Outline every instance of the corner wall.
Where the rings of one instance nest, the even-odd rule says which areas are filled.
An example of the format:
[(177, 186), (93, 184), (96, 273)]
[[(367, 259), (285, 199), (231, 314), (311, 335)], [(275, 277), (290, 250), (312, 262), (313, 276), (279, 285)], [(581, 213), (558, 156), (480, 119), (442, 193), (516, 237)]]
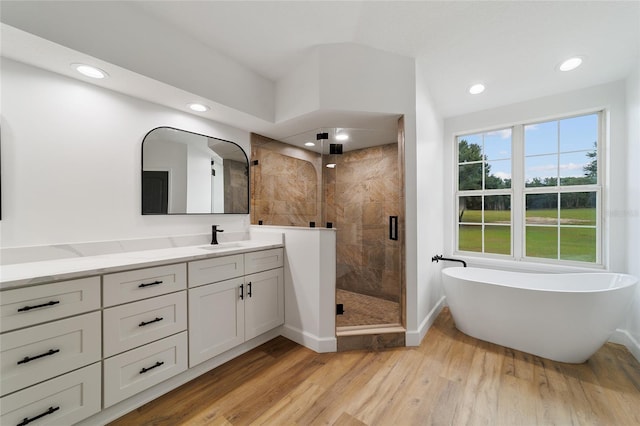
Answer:
[[(640, 180), (638, 169), (640, 162), (640, 62), (626, 81), (627, 104), (628, 142), (627, 161), (627, 204), (624, 215), (627, 222), (626, 255), (626, 260), (628, 267), (628, 273), (640, 278), (640, 235)], [(636, 358), (640, 361), (640, 284), (637, 284), (634, 301), (631, 308), (631, 312), (624, 327), (626, 334), (624, 344), (628, 346)]]
[(415, 226), (412, 234), (408, 224), (407, 240), (416, 246), (415, 258), (412, 262), (415, 266), (415, 286), (407, 287), (407, 331), (406, 340), (407, 346), (418, 346), (431, 325), (444, 305), (444, 298), (442, 289), (439, 265), (429, 261), (433, 255), (443, 253), (443, 191), (443, 140), (442, 135), (443, 121), (433, 103), (426, 83), (421, 76), (425, 75), (424, 70), (428, 68), (428, 64), (417, 63), (416, 69), (416, 143), (412, 153), (409, 149), (406, 154), (407, 168), (414, 171), (414, 176), (406, 173), (407, 191), (411, 192), (416, 204), (412, 215), (407, 211), (407, 222), (412, 221)]

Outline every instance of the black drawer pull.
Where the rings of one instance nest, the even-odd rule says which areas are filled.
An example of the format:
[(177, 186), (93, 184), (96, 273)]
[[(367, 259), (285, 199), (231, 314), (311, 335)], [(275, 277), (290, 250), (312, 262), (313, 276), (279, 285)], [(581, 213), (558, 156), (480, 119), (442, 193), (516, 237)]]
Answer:
[(51, 349), (47, 352), (36, 356), (30, 357), (28, 357), (28, 356), (17, 362), (18, 365), (26, 363), (43, 357), (52, 355), (61, 351), (58, 349)]
[(142, 288), (157, 285), (161, 284), (164, 282), (161, 280), (156, 280), (156, 281), (149, 283), (142, 283), (137, 287)]
[(243, 300), (244, 298), (244, 286), (242, 283), (240, 286), (240, 299)]
[(18, 309), (18, 313), (19, 312), (29, 311), (29, 310), (38, 308), (50, 306), (55, 305), (60, 303), (60, 301), (50, 301), (48, 302), (43, 304), (31, 306), (26, 306)]
[(248, 297), (252, 298), (252, 290), (251, 292), (252, 287), (252, 283), (250, 281), (248, 284)]
[(142, 374), (147, 372), (151, 370), (164, 364), (164, 362), (159, 361), (155, 363), (156, 364), (152, 366), (147, 368), (143, 368), (141, 369), (139, 374)]
[(60, 409), (59, 405), (56, 407), (49, 407), (49, 409), (43, 413), (34, 417), (30, 418), (24, 418), (22, 422), (17, 425), (18, 426), (24, 426), (45, 416), (51, 414)]
[(153, 320), (147, 321), (143, 321), (138, 325), (141, 327), (146, 326), (146, 325), (161, 321), (163, 320), (163, 317), (157, 317)]

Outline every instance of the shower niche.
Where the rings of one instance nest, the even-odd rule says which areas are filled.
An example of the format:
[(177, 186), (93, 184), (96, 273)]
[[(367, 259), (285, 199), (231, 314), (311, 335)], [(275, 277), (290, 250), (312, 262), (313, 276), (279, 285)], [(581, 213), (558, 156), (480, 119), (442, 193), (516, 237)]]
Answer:
[(387, 127), (365, 128), (318, 128), (279, 140), (253, 134), (250, 167), (251, 191), (251, 224), (336, 228), (336, 331), (338, 337), (393, 332), (404, 335), (404, 207), (403, 120), (397, 116), (387, 120)]

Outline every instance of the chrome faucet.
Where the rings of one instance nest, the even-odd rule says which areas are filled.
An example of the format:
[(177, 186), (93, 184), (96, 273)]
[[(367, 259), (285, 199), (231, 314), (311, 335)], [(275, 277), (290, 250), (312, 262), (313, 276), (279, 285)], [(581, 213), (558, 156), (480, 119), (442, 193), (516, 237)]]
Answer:
[(217, 238), (217, 234), (220, 232), (224, 232), (224, 230), (218, 229), (216, 228), (220, 225), (212, 225), (212, 240), (211, 244), (213, 245), (217, 245), (218, 243)]

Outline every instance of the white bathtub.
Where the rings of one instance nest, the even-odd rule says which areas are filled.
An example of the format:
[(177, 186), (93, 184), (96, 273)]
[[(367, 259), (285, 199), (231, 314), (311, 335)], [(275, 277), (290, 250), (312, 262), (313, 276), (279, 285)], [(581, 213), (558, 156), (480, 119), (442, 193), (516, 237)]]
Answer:
[(570, 363), (583, 363), (606, 342), (625, 316), (630, 306), (638, 279), (630, 275), (611, 273), (542, 274), (513, 272), (476, 268), (451, 267), (442, 270), (444, 292), (457, 328), (470, 336), (553, 360)]

